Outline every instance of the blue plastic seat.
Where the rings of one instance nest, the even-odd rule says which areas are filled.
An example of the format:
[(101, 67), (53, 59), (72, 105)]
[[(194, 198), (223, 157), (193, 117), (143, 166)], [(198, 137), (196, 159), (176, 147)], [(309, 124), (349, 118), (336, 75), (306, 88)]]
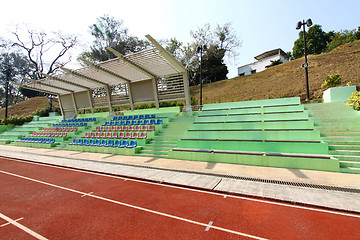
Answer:
[(129, 141), (127, 140), (123, 140), (122, 144), (118, 147), (123, 148), (124, 148), (128, 146), (129, 145)]
[(128, 120), (128, 116), (123, 116), (123, 120)]
[(118, 120), (122, 120), (124, 118), (122, 116), (118, 116)]
[(139, 118), (139, 116), (138, 115), (134, 115), (133, 118), (135, 120)]
[(115, 125), (117, 126), (121, 123), (119, 121), (115, 121)]
[(77, 143), (77, 145), (83, 145), (83, 139), (79, 139)]
[(83, 125), (86, 126), (89, 124), (86, 122), (84, 122)]
[(125, 121), (123, 120), (121, 120), (120, 123), (120, 125), (125, 125)]
[(100, 139), (96, 139), (94, 144), (92, 145), (96, 146), (100, 146), (101, 142)]
[(149, 113), (148, 115), (147, 113), (144, 118), (147, 119), (151, 118), (150, 117)]
[(72, 123), (76, 125), (73, 126), (79, 127), (79, 123)]
[(89, 118), (85, 118), (84, 120), (85, 122), (89, 122)]
[(125, 125), (130, 125), (131, 123), (131, 121), (130, 120), (126, 120)]
[(128, 115), (128, 120), (132, 120), (133, 118), (133, 116), (131, 114), (129, 117)]
[(42, 138), (41, 143), (44, 143), (45, 144), (47, 140), (46, 138)]
[(151, 118), (155, 118), (155, 114), (151, 114), (150, 116)]
[(101, 139), (101, 142), (99, 146), (101, 147), (105, 147), (107, 144), (107, 140), (103, 139), (102, 141)]
[(133, 148), (137, 147), (137, 141), (135, 140), (131, 140), (130, 144), (125, 148)]
[(110, 126), (113, 126), (115, 124), (114, 121), (111, 121), (110, 124)]
[(96, 120), (95, 116), (93, 119), (92, 117), (92, 121), (95, 122)]
[(20, 140), (20, 141), (24, 141), (25, 139), (25, 137), (21, 137)]
[(78, 139), (74, 138), (73, 140), (74, 141), (68, 144), (70, 145), (77, 145), (77, 143)]
[(162, 124), (163, 123), (162, 119), (157, 119), (156, 124)]
[(137, 121), (138, 120), (132, 120), (131, 123), (131, 125), (136, 125)]
[(151, 119), (150, 121), (150, 125), (154, 125), (155, 123), (155, 119)]
[(113, 147), (114, 145), (114, 140), (113, 139), (109, 139), (106, 145), (106, 147)]
[(136, 124), (137, 125), (142, 125), (143, 123), (143, 121), (142, 120), (138, 120)]
[(105, 126), (106, 126), (110, 125), (110, 122), (108, 121), (106, 121), (104, 125)]
[(114, 116), (113, 119), (114, 121), (118, 120), (117, 116)]
[(91, 146), (94, 145), (95, 141), (94, 139), (91, 139), (87, 142), (89, 143), (85, 145), (87, 146)]
[(145, 119), (143, 122), (143, 125), (149, 125), (149, 120)]
[(111, 147), (119, 147), (121, 144), (121, 140), (115, 140), (114, 145)]
[(139, 119), (144, 119), (144, 115), (139, 115)]
[(84, 124), (85, 123), (81, 122), (79, 124), (80, 127), (84, 126)]
[(86, 138), (84, 139), (83, 140), (83, 144), (81, 144), (87, 146), (89, 142), (90, 141)]

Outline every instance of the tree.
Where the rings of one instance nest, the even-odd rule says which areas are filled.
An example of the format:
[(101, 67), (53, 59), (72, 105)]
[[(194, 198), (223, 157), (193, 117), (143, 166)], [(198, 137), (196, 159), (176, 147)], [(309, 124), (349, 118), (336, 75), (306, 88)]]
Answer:
[[(333, 30), (327, 33), (323, 31), (321, 25), (316, 24), (309, 28), (308, 32), (306, 34), (306, 41), (307, 53), (310, 54), (319, 54), (323, 53), (326, 49), (327, 45), (331, 40), (331, 38), (334, 34)], [(304, 32), (300, 30), (299, 34), (299, 38), (294, 42), (293, 53), (293, 58), (296, 59), (303, 56), (304, 54), (304, 43), (303, 38)]]
[(332, 37), (331, 36), (331, 41), (329, 42), (327, 46), (326, 51), (329, 52), (341, 45), (343, 45), (347, 43), (352, 42), (356, 40), (356, 31), (355, 29), (350, 31), (348, 30), (343, 30), (339, 32), (334, 33)]
[(97, 18), (96, 23), (90, 26), (89, 27), (92, 35), (95, 39), (92, 44), (89, 51), (84, 52), (79, 56), (93, 62), (99, 62), (107, 60), (115, 57), (115, 55), (107, 50), (108, 46), (112, 48), (124, 55), (140, 51), (146, 49), (150, 44), (148, 41), (142, 40), (134, 36), (130, 36), (128, 33), (128, 29), (123, 26), (123, 20), (116, 20), (115, 18), (108, 15), (104, 15), (104, 16)]
[(190, 34), (193, 38), (193, 42), (183, 47), (181, 62), (190, 70), (190, 85), (195, 85), (200, 83), (199, 79), (200, 61), (199, 53), (197, 51), (197, 47), (206, 44), (208, 48), (208, 50), (204, 52), (202, 72), (203, 79), (207, 82), (212, 82), (225, 79), (228, 72), (226, 65), (224, 63), (224, 58), (226, 57), (235, 59), (238, 54), (237, 50), (241, 46), (241, 42), (232, 28), (230, 23), (226, 23), (223, 27), (219, 25), (214, 29), (211, 28), (210, 24), (206, 24), (194, 31), (191, 31)]
[(29, 77), (36, 80), (43, 78), (38, 72), (43, 72), (49, 74), (54, 73), (58, 68), (58, 66), (63, 66), (70, 62), (71, 56), (69, 56), (67, 60), (63, 61), (69, 50), (73, 48), (77, 45), (78, 41), (76, 36), (71, 35), (67, 35), (60, 32), (55, 32), (51, 34), (48, 34), (43, 31), (38, 31), (30, 29), (26, 27), (25, 31), (17, 26), (16, 30), (13, 33), (16, 39), (12, 46), (17, 48), (22, 51), (26, 54), (27, 58), (32, 64), (33, 68)]

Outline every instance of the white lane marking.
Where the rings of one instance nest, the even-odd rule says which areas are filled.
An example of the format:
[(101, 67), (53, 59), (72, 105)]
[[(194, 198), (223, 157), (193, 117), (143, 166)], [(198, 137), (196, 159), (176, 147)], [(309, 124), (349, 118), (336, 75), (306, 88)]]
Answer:
[[(12, 223), (8, 222), (7, 223), (0, 225), (0, 227), (3, 227), (11, 224)], [(19, 218), (13, 221), (17, 222), (25, 218), (22, 217), (20, 218)]]
[(209, 230), (213, 223), (214, 222), (210, 221), (205, 229), (205, 231), (209, 231)]
[(224, 195), (223, 198), (227, 198), (227, 195)]
[(28, 228), (21, 224), (15, 221), (1, 213), (0, 212), (0, 217), (2, 218), (11, 224), (12, 224), (17, 227), (31, 235), (36, 238), (40, 240), (46, 240), (48, 239), (44, 237)]
[[(213, 195), (222, 196), (224, 195), (220, 193), (201, 190), (170, 185), (166, 185), (148, 181), (128, 178), (117, 176), (112, 176), (105, 173), (99, 173), (91, 172), (84, 170), (69, 168), (59, 166), (47, 165), (46, 163), (26, 162), (20, 160), (12, 159), (2, 156), (2, 157), (12, 161), (16, 161), (17, 162), (43, 166), (44, 167), (50, 167), (55, 168), (88, 174), (106, 177), (131, 181), (160, 186), (162, 187), (173, 188), (189, 191), (203, 193)], [(232, 195), (228, 195), (228, 197), (245, 200), (250, 201), (258, 202), (268, 204), (281, 206), (318, 212), (327, 213), (338, 215), (351, 217), (360, 218), (360, 215), (339, 212), (328, 210), (314, 208), (296, 205), (287, 204), (287, 203), (274, 202), (266, 200), (254, 199), (249, 197), (245, 197)]]
[[(133, 205), (118, 201), (102, 197), (95, 195), (87, 195), (90, 197), (113, 203), (131, 208), (143, 211), (170, 218), (202, 226), (207, 227), (208, 225), (209, 224), (199, 222), (181, 217), (149, 209)], [(0, 170), (1, 173), (13, 176), (31, 181), (39, 183), (64, 190), (83, 195), (87, 194), (86, 193), (76, 190), (65, 187), (50, 183), (34, 179), (16, 174)], [(211, 228), (221, 231), (247, 237), (250, 238), (261, 240), (265, 240), (265, 238), (263, 238), (256, 236), (236, 231), (220, 227), (215, 226), (211, 226)]]
[(90, 193), (85, 194), (80, 197), (83, 197), (88, 196), (92, 194), (94, 192), (90, 192)]

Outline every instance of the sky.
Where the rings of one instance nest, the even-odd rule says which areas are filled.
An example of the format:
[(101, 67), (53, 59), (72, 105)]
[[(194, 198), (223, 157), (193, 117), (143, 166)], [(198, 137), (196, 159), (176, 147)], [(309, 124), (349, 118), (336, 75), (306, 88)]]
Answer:
[[(184, 43), (192, 42), (190, 31), (209, 23), (213, 27), (230, 22), (238, 37), (243, 45), (238, 49), (239, 55), (236, 59), (225, 59), (229, 70), (228, 78), (237, 76), (237, 67), (254, 62), (254, 56), (273, 49), (280, 48), (286, 52), (291, 51), (299, 32), (295, 28), (297, 22), (301, 20), (311, 18), (313, 23), (322, 25), (324, 31), (338, 31), (346, 29), (351, 30), (360, 26), (360, 0), (322, 0), (304, 1), (282, 0), (136, 0), (129, 1), (119, 0), (103, 0), (99, 1), (67, 0), (58, 1), (40, 0), (19, 0), (17, 1), (6, 1), (2, 3), (0, 18), (0, 37), (7, 39), (13, 38), (11, 34), (17, 24), (27, 23), (32, 28), (51, 32), (60, 30), (64, 33), (79, 35), (82, 42), (81, 47), (73, 51), (72, 55), (77, 55), (84, 50), (88, 50), (92, 40), (88, 27), (96, 22), (96, 18), (107, 14), (117, 19), (124, 21), (124, 25), (129, 31), (130, 35), (145, 39), (145, 35), (149, 34), (157, 40), (175, 38)], [(75, 56), (70, 64), (73, 69), (79, 67)]]

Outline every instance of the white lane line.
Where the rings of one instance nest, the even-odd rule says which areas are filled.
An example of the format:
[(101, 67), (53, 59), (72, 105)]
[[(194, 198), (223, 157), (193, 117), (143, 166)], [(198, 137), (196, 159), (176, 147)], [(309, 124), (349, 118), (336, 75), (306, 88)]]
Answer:
[[(131, 208), (143, 211), (170, 218), (202, 226), (207, 228), (208, 224), (199, 222), (181, 217), (161, 212), (156, 211), (149, 209), (133, 205), (118, 201), (102, 197), (95, 195), (87, 195), (90, 197), (113, 203)], [(65, 187), (50, 183), (34, 179), (16, 174), (0, 170), (1, 173), (13, 176), (31, 181), (39, 183), (64, 190), (83, 195), (87, 194), (86, 193), (76, 190)], [(261, 240), (265, 240), (265, 238), (263, 238), (256, 236), (236, 231), (220, 227), (215, 226), (211, 226), (211, 228), (221, 231), (247, 237), (249, 238)]]
[(90, 193), (85, 194), (80, 197), (83, 197), (88, 196), (92, 194), (94, 192), (90, 192)]
[[(7, 157), (1, 156), (4, 158), (11, 161), (15, 161), (21, 163), (25, 163), (47, 167), (55, 168), (88, 174), (106, 177), (131, 181), (160, 186), (163, 187), (179, 189), (187, 191), (197, 192), (202, 193), (219, 196), (223, 196), (223, 194), (215, 192), (206, 191), (197, 189), (188, 188), (177, 186), (160, 184), (158, 183), (148, 181), (133, 179), (117, 176), (112, 176), (105, 173), (99, 173), (91, 172), (84, 170), (76, 169), (50, 165), (46, 165), (46, 163), (26, 162), (19, 160), (6, 158)], [(360, 218), (360, 215), (350, 214), (351, 213), (336, 212), (336, 211), (320, 209), (302, 206), (278, 202), (274, 202), (266, 200), (254, 199), (249, 197), (245, 197), (232, 195), (228, 195), (228, 197), (233, 198), (256, 202), (274, 205), (287, 207), (305, 210), (313, 211), (338, 215), (350, 217)]]
[(0, 217), (2, 218), (11, 224), (12, 224), (17, 227), (31, 235), (36, 238), (40, 240), (46, 240), (48, 239), (44, 237), (28, 228), (21, 224), (15, 221), (1, 213), (0, 212)]
[(205, 229), (205, 231), (209, 231), (209, 230), (213, 223), (214, 222), (210, 221)]
[[(7, 223), (0, 225), (0, 227), (3, 227), (11, 224), (12, 223), (8, 222)], [(22, 217), (20, 218), (19, 218), (13, 221), (17, 222), (25, 218)]]
[(223, 198), (227, 198), (227, 195), (224, 195)]

